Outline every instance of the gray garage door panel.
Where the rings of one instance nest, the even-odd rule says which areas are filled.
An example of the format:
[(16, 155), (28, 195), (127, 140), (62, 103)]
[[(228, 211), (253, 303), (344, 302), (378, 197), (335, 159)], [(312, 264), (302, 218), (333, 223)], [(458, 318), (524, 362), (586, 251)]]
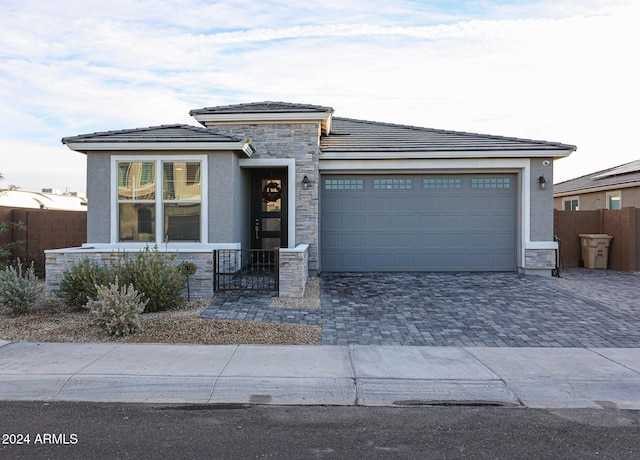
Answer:
[(487, 174), (483, 175), (374, 175), (360, 176), (326, 175), (321, 178), (321, 270), (328, 271), (514, 271), (516, 267), (516, 229), (517, 197), (516, 176), (505, 174)]

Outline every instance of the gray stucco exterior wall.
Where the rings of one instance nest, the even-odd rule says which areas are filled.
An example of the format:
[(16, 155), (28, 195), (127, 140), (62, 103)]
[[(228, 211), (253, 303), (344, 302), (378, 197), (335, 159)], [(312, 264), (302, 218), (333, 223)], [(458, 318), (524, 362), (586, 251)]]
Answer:
[(250, 196), (251, 192), (250, 175), (250, 171), (239, 167), (239, 158), (234, 156), (236, 165), (234, 167), (234, 231), (235, 237), (234, 242), (240, 242), (243, 248), (251, 248), (251, 209)]
[[(530, 237), (531, 241), (553, 241), (553, 158), (535, 158), (530, 160), (531, 169), (530, 188)], [(546, 190), (540, 190), (538, 178), (543, 175), (547, 182)], [(544, 164), (548, 161), (548, 165)]]
[(222, 153), (210, 154), (208, 158), (208, 243), (228, 243), (241, 241), (238, 227), (237, 218), (234, 214), (234, 210), (237, 210), (236, 203), (241, 186), (238, 170), (238, 159), (234, 153)]
[[(240, 170), (238, 156), (231, 151), (210, 153), (208, 157), (208, 196), (202, 199), (208, 199), (208, 243), (229, 243), (242, 241), (244, 228), (249, 219), (247, 215), (249, 204), (247, 193), (249, 185), (247, 174)], [(111, 200), (112, 196), (111, 175), (111, 155), (122, 155), (122, 152), (88, 152), (87, 159), (87, 194), (89, 205), (87, 211), (87, 244), (109, 244), (111, 236)], [(161, 155), (166, 154), (177, 158), (182, 152), (137, 152), (137, 154)]]
[(89, 152), (87, 155), (87, 184), (91, 184), (87, 187), (87, 200), (89, 204), (87, 208), (87, 243), (110, 243), (111, 193), (110, 176), (110, 159), (111, 153), (99, 153)]

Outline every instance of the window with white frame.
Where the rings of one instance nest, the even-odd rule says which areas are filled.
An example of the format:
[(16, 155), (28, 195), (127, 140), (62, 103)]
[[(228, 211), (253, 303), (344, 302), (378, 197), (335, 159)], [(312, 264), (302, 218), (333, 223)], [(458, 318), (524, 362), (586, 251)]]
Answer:
[(203, 177), (206, 170), (204, 166), (205, 157), (201, 157), (176, 160), (165, 157), (121, 157), (114, 160), (117, 174), (117, 187), (115, 232), (117, 242), (202, 242), (203, 222)]
[(575, 211), (579, 210), (579, 197), (569, 197), (567, 198), (563, 198), (563, 210), (568, 211)]
[(609, 210), (620, 210), (621, 208), (621, 193), (620, 191), (616, 191), (614, 192), (609, 192), (606, 194), (607, 208)]

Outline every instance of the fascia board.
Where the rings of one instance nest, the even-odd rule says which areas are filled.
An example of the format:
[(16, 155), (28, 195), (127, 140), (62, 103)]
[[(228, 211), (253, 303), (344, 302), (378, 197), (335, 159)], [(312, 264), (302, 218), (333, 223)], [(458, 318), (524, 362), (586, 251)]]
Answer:
[(373, 159), (441, 159), (474, 158), (562, 158), (571, 154), (572, 150), (558, 150), (554, 149), (532, 150), (460, 150), (438, 151), (408, 151), (386, 152), (364, 151), (358, 152), (342, 151), (344, 152), (337, 151), (325, 152), (321, 151), (320, 160), (348, 160), (356, 159), (360, 160)]
[(85, 153), (89, 151), (126, 151), (165, 150), (212, 151), (243, 151), (247, 156), (251, 156), (252, 152), (250, 145), (246, 142), (212, 142), (210, 143), (198, 142), (98, 142), (71, 142), (65, 145), (72, 150)]
[(245, 122), (275, 122), (314, 121), (324, 121), (330, 119), (331, 114), (327, 112), (293, 112), (291, 113), (256, 113), (214, 114), (193, 114), (194, 118), (200, 123), (213, 122), (217, 124)]
[(529, 163), (527, 159), (516, 159), (512, 158), (498, 159), (485, 158), (481, 159), (386, 159), (373, 160), (330, 160), (320, 161), (319, 170), (324, 173), (335, 171), (343, 171), (356, 172), (365, 174), (376, 171), (449, 171), (454, 170), (458, 172), (496, 171), (509, 172), (516, 172), (526, 167)]

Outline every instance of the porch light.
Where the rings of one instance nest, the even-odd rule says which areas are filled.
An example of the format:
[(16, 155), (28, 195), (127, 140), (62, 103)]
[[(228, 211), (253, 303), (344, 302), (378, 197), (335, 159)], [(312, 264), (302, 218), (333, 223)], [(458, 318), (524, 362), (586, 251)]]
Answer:
[(308, 189), (310, 186), (310, 181), (307, 175), (304, 175), (303, 179), (302, 180), (302, 184), (304, 189)]
[(546, 190), (547, 185), (547, 181), (544, 176), (540, 176), (538, 179), (539, 189), (542, 190)]

